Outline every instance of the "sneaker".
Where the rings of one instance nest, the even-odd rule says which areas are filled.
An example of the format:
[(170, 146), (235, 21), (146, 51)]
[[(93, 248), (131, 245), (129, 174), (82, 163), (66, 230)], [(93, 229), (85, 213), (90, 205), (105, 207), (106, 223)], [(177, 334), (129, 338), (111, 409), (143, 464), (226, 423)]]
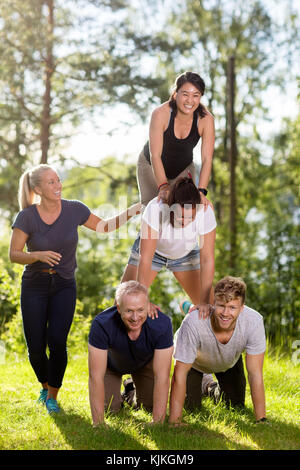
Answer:
[(56, 400), (55, 399), (50, 397), (46, 401), (46, 407), (48, 411), (49, 414), (55, 413), (59, 413), (60, 411), (60, 409), (58, 405)]
[(135, 386), (131, 377), (129, 378), (124, 380), (123, 383), (124, 387), (124, 391), (121, 394), (123, 402), (127, 402), (128, 404), (134, 408), (136, 408), (136, 390)]
[(208, 387), (207, 391), (207, 395), (212, 398), (213, 398), (215, 404), (219, 403), (219, 402), (221, 398), (221, 390), (219, 385), (217, 382), (214, 382)]
[(180, 306), (181, 312), (185, 315), (186, 313), (187, 315), (192, 304), (190, 301), (186, 300), (185, 300), (181, 302), (180, 301)]
[(43, 404), (43, 406), (46, 402), (48, 393), (48, 389), (44, 389), (44, 388), (40, 390), (40, 395), (37, 401), (37, 403)]
[(208, 396), (208, 387), (216, 383), (216, 382), (212, 374), (204, 373), (203, 372), (202, 383), (202, 387), (201, 392), (203, 396)]

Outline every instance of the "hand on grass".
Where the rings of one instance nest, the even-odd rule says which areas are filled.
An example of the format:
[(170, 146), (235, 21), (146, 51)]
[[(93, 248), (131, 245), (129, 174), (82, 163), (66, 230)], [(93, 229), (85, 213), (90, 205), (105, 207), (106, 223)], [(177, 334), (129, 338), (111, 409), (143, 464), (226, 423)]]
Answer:
[(256, 420), (256, 424), (264, 423), (266, 424), (270, 424), (267, 418), (265, 417), (261, 418)]
[(102, 422), (96, 423), (98, 424), (93, 423), (93, 428), (98, 428), (100, 429), (103, 428), (101, 429), (105, 428), (109, 428), (108, 424), (104, 421)]
[(172, 427), (184, 427), (188, 426), (188, 424), (183, 422), (175, 422), (173, 423), (169, 422), (169, 425)]

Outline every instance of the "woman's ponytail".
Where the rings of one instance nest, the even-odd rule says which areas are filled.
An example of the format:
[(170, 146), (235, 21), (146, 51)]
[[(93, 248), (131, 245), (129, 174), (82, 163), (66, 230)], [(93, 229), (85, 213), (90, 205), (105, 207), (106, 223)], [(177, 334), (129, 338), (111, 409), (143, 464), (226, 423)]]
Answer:
[(26, 208), (35, 203), (38, 197), (33, 189), (40, 184), (41, 178), (42, 173), (54, 168), (46, 164), (41, 164), (37, 166), (24, 172), (20, 179), (19, 184), (18, 198), (20, 209), (22, 210)]
[(27, 170), (21, 177), (20, 179), (19, 186), (18, 198), (19, 204), (20, 209), (22, 210), (28, 207), (33, 204), (34, 198), (34, 192), (32, 188), (31, 190), (30, 183), (30, 170)]

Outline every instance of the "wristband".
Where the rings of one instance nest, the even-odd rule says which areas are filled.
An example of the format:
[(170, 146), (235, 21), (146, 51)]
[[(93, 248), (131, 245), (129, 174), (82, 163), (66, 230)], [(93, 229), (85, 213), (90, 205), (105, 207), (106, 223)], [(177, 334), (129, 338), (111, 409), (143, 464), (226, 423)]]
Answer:
[(168, 185), (168, 182), (165, 182), (161, 184), (158, 186), (158, 190), (159, 192), (160, 188), (166, 185)]
[(199, 192), (203, 193), (206, 197), (206, 194), (207, 196), (208, 190), (204, 188), (198, 188)]

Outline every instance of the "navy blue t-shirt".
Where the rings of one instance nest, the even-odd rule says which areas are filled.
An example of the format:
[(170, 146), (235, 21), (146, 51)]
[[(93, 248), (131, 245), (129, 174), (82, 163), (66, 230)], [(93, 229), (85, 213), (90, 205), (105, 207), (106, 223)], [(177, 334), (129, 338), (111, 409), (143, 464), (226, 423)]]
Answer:
[(139, 337), (134, 341), (129, 338), (127, 331), (116, 306), (112, 306), (99, 314), (93, 320), (89, 336), (89, 344), (99, 349), (108, 350), (108, 358), (107, 367), (112, 370), (121, 374), (129, 374), (135, 372), (148, 363), (153, 357), (155, 349), (165, 349), (173, 346), (173, 334), (171, 320), (163, 312), (158, 312), (158, 319), (152, 319), (148, 317), (143, 325)]
[[(28, 207), (19, 212), (11, 228), (17, 228), (29, 235), (26, 244), (28, 252), (37, 251), (52, 251), (60, 253), (62, 257), (58, 265), (53, 267), (61, 277), (68, 279), (74, 277), (75, 270), (77, 266), (76, 259), (76, 250), (78, 242), (78, 226), (84, 224), (90, 216), (90, 210), (86, 205), (79, 201), (62, 199), (61, 213), (54, 223), (49, 225), (42, 220), (35, 204)], [(28, 275), (40, 270), (50, 268), (49, 264), (38, 261), (37, 262), (26, 265), (24, 273)]]

